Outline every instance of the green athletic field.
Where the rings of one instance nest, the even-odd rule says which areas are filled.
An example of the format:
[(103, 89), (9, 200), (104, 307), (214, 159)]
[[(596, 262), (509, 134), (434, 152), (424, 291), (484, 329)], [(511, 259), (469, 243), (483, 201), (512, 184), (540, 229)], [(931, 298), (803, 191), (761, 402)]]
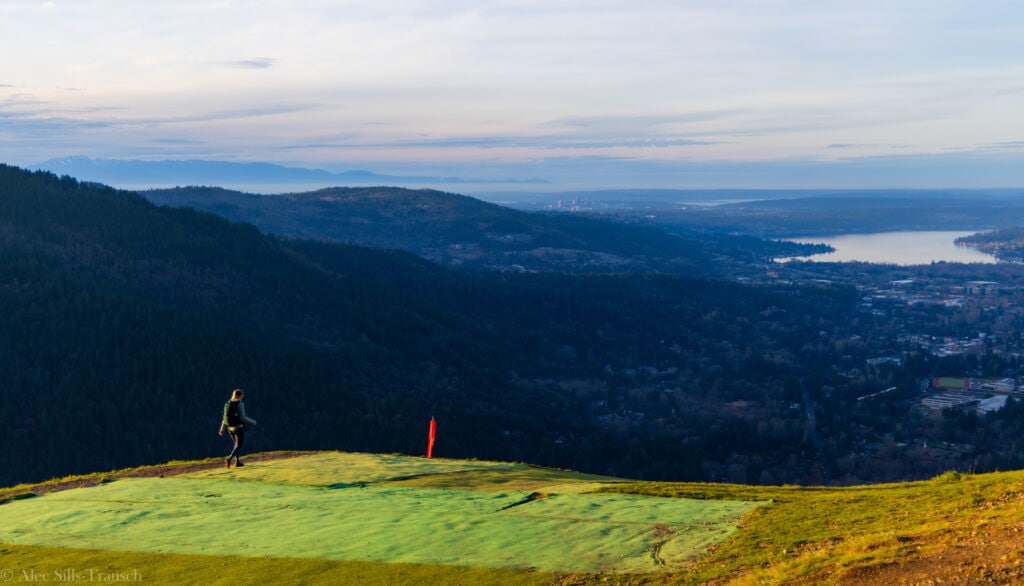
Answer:
[(192, 554), (262, 558), (293, 558), (500, 568), (554, 572), (650, 572), (677, 568), (733, 533), (740, 517), (756, 506), (755, 502), (651, 497), (589, 491), (624, 481), (517, 464), (342, 453), (335, 452), (250, 463), (241, 469), (218, 469), (167, 478), (125, 478), (94, 486), (10, 501), (0, 506), (0, 543), (5, 544), (161, 554)]

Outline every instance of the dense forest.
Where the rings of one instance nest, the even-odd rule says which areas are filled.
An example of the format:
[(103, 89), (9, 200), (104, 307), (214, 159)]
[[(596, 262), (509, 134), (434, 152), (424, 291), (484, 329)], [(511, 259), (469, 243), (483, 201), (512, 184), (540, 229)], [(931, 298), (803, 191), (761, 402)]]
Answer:
[(532, 271), (591, 272), (653, 271), (691, 276), (722, 277), (731, 268), (754, 259), (821, 252), (809, 245), (745, 237), (719, 232), (713, 235), (675, 226), (672, 234), (647, 222), (632, 222), (584, 215), (528, 213), (462, 195), (427, 189), (406, 189), (394, 187), (337, 187), (302, 193), (258, 195), (211, 187), (183, 187), (142, 191), (141, 195), (158, 204), (208, 211), (228, 219), (250, 223), (267, 233), (296, 238), (320, 239), (407, 251), (443, 265), (478, 269)]
[[(856, 482), (927, 476), (964, 460), (913, 462), (891, 449), (922, 378), (943, 369), (976, 368), (1004, 371), (1013, 365), (997, 355), (953, 365), (912, 349), (892, 334), (893, 322), (865, 309), (856, 287), (819, 282), (750, 285), (714, 278), (641, 272), (593, 273), (474, 271), (441, 266), (402, 251), (266, 235), (254, 227), (190, 209), (157, 206), (138, 195), (65, 177), (0, 167), (0, 484), (226, 452), (226, 441), (216, 436), (221, 407), (233, 387), (245, 388), (248, 412), (261, 422), (249, 436), (250, 449), (325, 449), (422, 454), (430, 417), (438, 418), (437, 456), (506, 459), (637, 478), (778, 483)], [(1022, 466), (1021, 450), (1002, 441), (1020, 431), (1013, 407), (987, 427), (954, 414), (937, 424), (923, 422), (913, 432), (951, 439), (970, 433), (987, 452), (971, 455), (971, 466)], [(921, 328), (976, 327), (963, 315), (938, 307), (898, 318)], [(856, 368), (883, 351), (907, 357), (903, 365)], [(856, 398), (889, 386), (899, 387), (884, 400), (861, 407)], [(861, 457), (866, 437), (879, 445)]]

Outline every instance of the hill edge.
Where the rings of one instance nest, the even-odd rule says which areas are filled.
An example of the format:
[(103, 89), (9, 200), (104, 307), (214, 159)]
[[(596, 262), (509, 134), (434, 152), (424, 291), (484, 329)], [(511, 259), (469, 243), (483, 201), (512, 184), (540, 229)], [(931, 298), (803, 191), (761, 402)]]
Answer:
[[(672, 576), (679, 583), (751, 584), (755, 583), (828, 584), (916, 583), (921, 580), (943, 579), (944, 583), (1013, 583), (1024, 578), (1024, 471), (969, 474), (950, 472), (925, 481), (843, 487), (759, 486), (703, 483), (629, 482), (603, 487), (598, 492), (615, 492), (673, 498), (760, 500), (766, 503), (743, 518), (741, 530), (707, 555)], [(222, 466), (220, 457), (194, 461), (174, 461), (156, 465), (54, 479), (41, 483), (0, 489), (0, 504), (12, 500), (131, 477), (164, 477)], [(316, 451), (280, 451), (251, 454), (248, 459), (256, 461), (320, 454)], [(556, 580), (561, 584), (591, 584), (608, 577), (573, 575)], [(639, 584), (665, 579), (665, 575), (631, 575), (628, 582)]]

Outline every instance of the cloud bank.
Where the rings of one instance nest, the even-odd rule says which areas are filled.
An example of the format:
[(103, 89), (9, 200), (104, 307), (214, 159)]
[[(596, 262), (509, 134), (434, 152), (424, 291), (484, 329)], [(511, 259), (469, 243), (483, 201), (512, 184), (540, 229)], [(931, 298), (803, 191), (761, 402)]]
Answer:
[(103, 0), (70, 3), (6, 2), (0, 5), (0, 52), (20, 57), (0, 63), (0, 161), (25, 165), (61, 156), (258, 161), (340, 170), (374, 166), (382, 173), (466, 176), (477, 170), (521, 170), (532, 178), (548, 171), (560, 181), (572, 181), (719, 182), (725, 187), (765, 182), (875, 183), (879, 181), (933, 183), (937, 177), (983, 186), (1022, 179), (1003, 166), (1021, 156), (1024, 139), (1024, 63), (1019, 58), (1024, 19), (1014, 3), (997, 0), (970, 2), (753, 2), (749, 0), (643, 0), (628, 3), (575, 0), (540, 2), (398, 0), (384, 4), (311, 1), (247, 3), (183, 0), (172, 4)]

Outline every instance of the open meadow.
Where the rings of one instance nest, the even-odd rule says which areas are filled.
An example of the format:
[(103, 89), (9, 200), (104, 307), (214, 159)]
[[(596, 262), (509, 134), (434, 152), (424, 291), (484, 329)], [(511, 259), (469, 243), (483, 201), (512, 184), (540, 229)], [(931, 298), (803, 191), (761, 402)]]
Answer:
[(332, 452), (255, 454), (243, 468), (223, 468), (219, 461), (182, 463), (60, 480), (0, 490), (0, 578), (7, 582), (130, 581), (163, 584), (293, 583), (570, 584), (605, 583), (860, 583), (941, 572), (966, 580), (1022, 578), (1024, 472), (970, 476), (951, 473), (926, 482), (844, 488), (762, 487), (716, 484), (641, 483), (513, 463)]

